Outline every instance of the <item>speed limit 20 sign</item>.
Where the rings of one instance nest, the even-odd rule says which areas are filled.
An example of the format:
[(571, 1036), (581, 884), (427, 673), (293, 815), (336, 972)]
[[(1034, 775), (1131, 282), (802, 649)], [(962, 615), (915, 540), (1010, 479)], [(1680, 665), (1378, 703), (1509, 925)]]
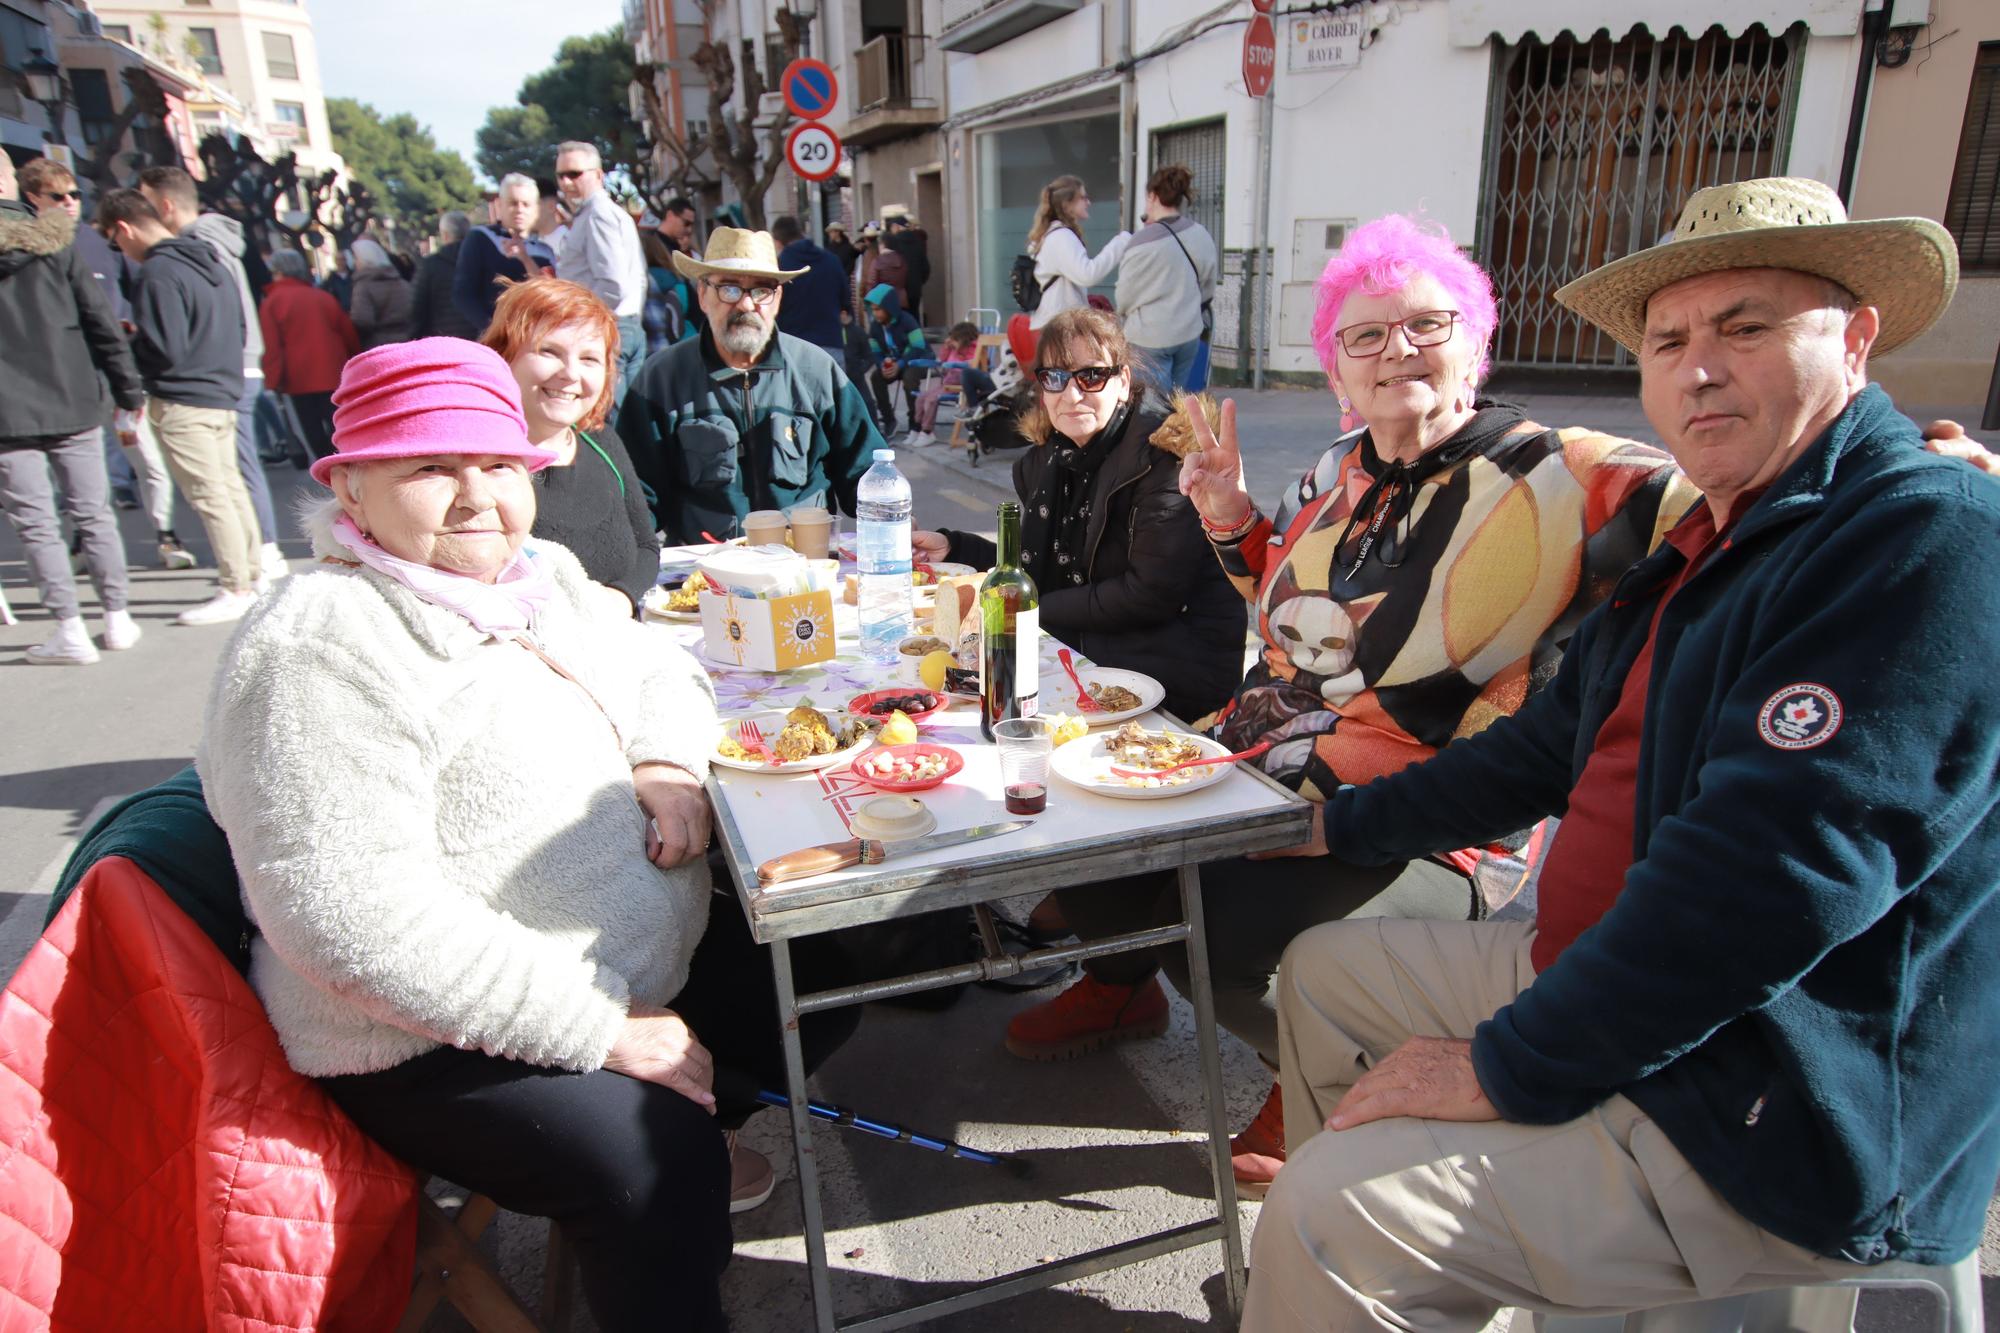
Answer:
[(786, 157), (791, 170), (800, 177), (809, 181), (821, 181), (832, 177), (838, 171), (842, 149), (840, 140), (835, 133), (820, 122), (806, 122), (794, 127), (786, 140)]

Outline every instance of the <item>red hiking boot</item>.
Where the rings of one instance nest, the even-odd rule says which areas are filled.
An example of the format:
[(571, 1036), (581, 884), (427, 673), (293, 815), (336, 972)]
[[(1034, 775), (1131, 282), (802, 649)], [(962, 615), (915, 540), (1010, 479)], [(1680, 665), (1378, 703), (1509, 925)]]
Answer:
[(1115, 1042), (1163, 1035), (1168, 1025), (1168, 1002), (1156, 976), (1134, 987), (1099, 983), (1087, 974), (1052, 999), (1016, 1015), (1009, 1023), (1005, 1042), (1006, 1050), (1020, 1058), (1041, 1061), (1067, 1060), (1096, 1050)]
[(1266, 1100), (1253, 1122), (1230, 1142), (1232, 1165), (1239, 1196), (1258, 1200), (1264, 1197), (1286, 1159), (1285, 1137), (1281, 1087), (1275, 1079)]

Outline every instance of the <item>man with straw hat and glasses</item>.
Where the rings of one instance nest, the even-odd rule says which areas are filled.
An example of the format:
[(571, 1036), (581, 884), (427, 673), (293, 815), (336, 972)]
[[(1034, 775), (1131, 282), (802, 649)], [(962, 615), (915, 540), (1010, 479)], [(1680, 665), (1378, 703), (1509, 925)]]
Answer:
[(737, 536), (742, 517), (755, 510), (818, 506), (855, 513), (856, 487), (882, 440), (858, 391), (828, 352), (775, 329), (785, 284), (807, 270), (781, 270), (770, 233), (719, 226), (711, 235), (704, 258), (673, 254), (674, 269), (693, 284), (707, 323), (699, 336), (662, 349), (645, 363), (628, 392), (618, 421), (638, 473), (656, 496), (655, 517), (673, 544)]
[(1408, 858), (1563, 815), (1542, 872), (1536, 924), (1366, 921), (1319, 926), (1292, 943), (1280, 979), (1280, 1044), (1291, 1156), (1267, 1199), (1255, 1240), (1245, 1329), (1482, 1328), (1502, 1306), (1602, 1314), (1860, 1275), (1884, 1260), (1950, 1264), (1977, 1245), (2000, 1159), (2000, 1088), (1991, 1077), (2000, 999), (1987, 962), (2000, 947), (2000, 702), (1987, 679), (2000, 653), (2000, 488), (1971, 468), (1925, 453), (1917, 430), (1866, 377), (1868, 358), (1917, 337), (1950, 302), (1958, 264), (1949, 234), (1928, 219), (1848, 222), (1834, 192), (1811, 180), (1774, 178), (1698, 191), (1666, 242), (1592, 272), (1556, 294), (1637, 354), (1647, 415), (1704, 497), (1575, 632), (1556, 678), (1513, 716), (1413, 767), (1327, 802), (1327, 843), (1362, 864)]

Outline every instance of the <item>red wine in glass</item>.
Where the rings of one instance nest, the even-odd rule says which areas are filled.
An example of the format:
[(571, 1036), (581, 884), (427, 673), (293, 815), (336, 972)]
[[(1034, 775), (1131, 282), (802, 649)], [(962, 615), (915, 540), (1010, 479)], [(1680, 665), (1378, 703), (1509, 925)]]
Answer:
[(1045, 783), (1025, 782), (1006, 786), (1004, 793), (1004, 803), (1006, 811), (1013, 814), (1034, 814), (1042, 812), (1046, 807), (1047, 789)]

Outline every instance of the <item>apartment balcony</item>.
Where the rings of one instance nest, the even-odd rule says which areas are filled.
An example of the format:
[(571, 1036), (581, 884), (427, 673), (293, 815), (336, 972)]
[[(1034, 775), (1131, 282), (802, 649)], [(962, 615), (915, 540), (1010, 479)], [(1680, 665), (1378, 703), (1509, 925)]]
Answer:
[(936, 98), (915, 96), (919, 73), (914, 64), (925, 37), (887, 33), (868, 42), (853, 55), (853, 115), (839, 131), (844, 144), (858, 148), (930, 131), (943, 120), (943, 112)]
[(985, 51), (1083, 7), (1085, 0), (944, 0), (940, 46), (944, 51), (971, 54)]

